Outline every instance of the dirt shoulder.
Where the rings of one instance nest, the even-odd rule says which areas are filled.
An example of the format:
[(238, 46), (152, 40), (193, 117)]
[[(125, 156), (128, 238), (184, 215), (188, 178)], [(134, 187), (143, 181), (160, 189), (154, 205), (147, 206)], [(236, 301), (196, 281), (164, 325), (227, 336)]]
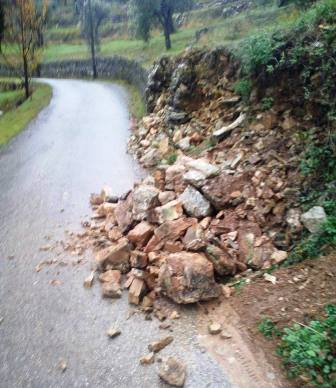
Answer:
[[(302, 382), (287, 379), (285, 370), (280, 359), (276, 354), (276, 349), (279, 339), (266, 339), (258, 330), (258, 325), (263, 319), (268, 318), (281, 330), (296, 323), (307, 324), (315, 317), (323, 316), (323, 306), (327, 304), (336, 303), (336, 255), (334, 254), (315, 260), (309, 260), (291, 267), (286, 267), (273, 271), (272, 275), (276, 277), (276, 285), (268, 282), (263, 278), (259, 278), (237, 290), (229, 299), (223, 299), (221, 303), (214, 303), (207, 306), (206, 314), (200, 314), (200, 331), (203, 344), (228, 373), (232, 380), (237, 386), (262, 387), (297, 387), (302, 386)], [(207, 324), (212, 320), (222, 324), (225, 338), (209, 335), (207, 331)]]

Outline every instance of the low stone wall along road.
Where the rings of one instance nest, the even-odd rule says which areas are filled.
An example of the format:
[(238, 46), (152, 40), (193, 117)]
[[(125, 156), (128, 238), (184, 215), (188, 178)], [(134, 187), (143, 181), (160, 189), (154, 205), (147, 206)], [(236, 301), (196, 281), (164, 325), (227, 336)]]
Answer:
[[(90, 387), (143, 388), (164, 387), (157, 374), (158, 364), (142, 366), (138, 360), (148, 353), (147, 347), (149, 343), (168, 334), (159, 329), (158, 320), (146, 321), (143, 314), (130, 314), (126, 291), (120, 300), (112, 302), (101, 298), (100, 289), (96, 284), (91, 290), (83, 288), (83, 281), (90, 273), (93, 264), (90, 256), (81, 256), (83, 261), (78, 263), (78, 258), (63, 250), (60, 241), (65, 241), (66, 231), (80, 231), (80, 221), (90, 218), (89, 195), (108, 184), (118, 196), (132, 188), (133, 184), (143, 173), (126, 152), (129, 122), (126, 95), (122, 87), (102, 82), (63, 80), (46, 80), (53, 88), (53, 97), (50, 105), (18, 136), (0, 151), (0, 387), (7, 388), (61, 388)], [(199, 345), (194, 308), (188, 308), (173, 327), (174, 342), (161, 351), (159, 356), (174, 355), (184, 360), (188, 366), (186, 387), (200, 388), (207, 387), (224, 388), (230, 386), (218, 364)], [(114, 324), (122, 333), (115, 339), (107, 338), (106, 331)], [(50, 263), (38, 266), (43, 261)]]

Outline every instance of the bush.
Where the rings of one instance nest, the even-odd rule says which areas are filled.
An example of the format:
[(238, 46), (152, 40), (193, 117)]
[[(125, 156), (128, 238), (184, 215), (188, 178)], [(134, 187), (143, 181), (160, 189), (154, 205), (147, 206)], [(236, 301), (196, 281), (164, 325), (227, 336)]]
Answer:
[(277, 328), (276, 327), (274, 323), (268, 318), (265, 318), (259, 323), (258, 328), (259, 332), (263, 334), (265, 337), (269, 339), (275, 337), (273, 336), (279, 337), (281, 334), (280, 330)]
[(298, 377), (302, 378), (311, 385), (318, 387), (331, 388), (336, 386), (336, 305), (330, 305), (325, 307), (327, 315), (327, 319), (315, 320), (311, 321), (308, 326), (294, 324), (292, 328), (286, 328), (277, 352), (281, 357), (288, 371), (289, 376), (293, 378)]
[(234, 88), (235, 93), (241, 96), (244, 100), (248, 100), (252, 90), (252, 82), (248, 79), (241, 79), (235, 83)]

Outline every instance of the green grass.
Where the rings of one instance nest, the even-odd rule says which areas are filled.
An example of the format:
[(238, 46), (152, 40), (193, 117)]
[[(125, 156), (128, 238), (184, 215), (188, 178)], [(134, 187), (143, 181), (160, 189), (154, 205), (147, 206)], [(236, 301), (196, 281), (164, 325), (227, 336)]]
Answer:
[(112, 80), (114, 81), (109, 80), (109, 82), (112, 82), (118, 84), (122, 86), (127, 90), (128, 94), (128, 100), (129, 110), (134, 117), (138, 120), (140, 120), (144, 115), (145, 117), (146, 112), (144, 100), (140, 92), (137, 87), (125, 81), (121, 80)]
[[(162, 33), (158, 32), (154, 32), (152, 37), (147, 45), (142, 40), (130, 39), (120, 39), (104, 38), (101, 43), (100, 51), (99, 55), (105, 57), (116, 55), (121, 55), (128, 58), (137, 60), (145, 66), (151, 65), (153, 61), (162, 55), (177, 55), (187, 47), (191, 46), (198, 47), (215, 47), (219, 45), (225, 45), (233, 48), (239, 45), (242, 39), (262, 29), (272, 28), (275, 25), (285, 25), (298, 17), (298, 12), (292, 7), (279, 8), (274, 6), (255, 8), (235, 16), (226, 19), (220, 18), (215, 19), (204, 17), (201, 21), (192, 19), (187, 26), (183, 27), (176, 33), (172, 35), (172, 49), (167, 52), (164, 47), (164, 39)], [(49, 62), (57, 60), (78, 59), (89, 58), (89, 51), (85, 42), (75, 39), (71, 42), (56, 44), (52, 42), (48, 45), (44, 53), (44, 61)], [(196, 31), (205, 26), (209, 28), (209, 32), (202, 37), (198, 43), (195, 42), (195, 35)], [(72, 29), (60, 29), (60, 34), (65, 33), (69, 33)], [(50, 33), (57, 33), (54, 29)]]
[(32, 96), (27, 100), (15, 109), (11, 110), (0, 117), (0, 145), (4, 145), (26, 127), (31, 120), (35, 118), (38, 113), (46, 106), (49, 104), (51, 98), (52, 92), (50, 85), (40, 84), (34, 85), (34, 90)]
[(24, 94), (23, 90), (12, 90), (8, 91), (2, 91), (0, 94), (0, 110), (6, 112), (11, 109), (20, 104), (24, 99)]

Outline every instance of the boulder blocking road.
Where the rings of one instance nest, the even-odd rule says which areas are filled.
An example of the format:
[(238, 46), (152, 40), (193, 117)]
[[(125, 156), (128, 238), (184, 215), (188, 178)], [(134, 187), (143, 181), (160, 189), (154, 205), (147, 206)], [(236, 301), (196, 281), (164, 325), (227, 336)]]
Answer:
[[(79, 258), (51, 249), (39, 249), (64, 239), (65, 230), (79, 230), (80, 221), (89, 215), (89, 195), (109, 184), (118, 196), (130, 189), (142, 172), (126, 151), (129, 120), (126, 94), (121, 87), (107, 83), (67, 80), (46, 80), (53, 88), (53, 97), (50, 105), (28, 127), (7, 146), (0, 151), (0, 387), (22, 387), (26, 388), (67, 387), (164, 387), (157, 374), (160, 365), (141, 366), (139, 359), (148, 353), (147, 347), (149, 343), (167, 334), (159, 330), (159, 321), (145, 321), (143, 314), (135, 314), (127, 318), (130, 309), (126, 296), (114, 303), (101, 299), (99, 286), (88, 290), (83, 287), (83, 280), (90, 272), (92, 263), (88, 259), (82, 264), (70, 265)], [(187, 387), (230, 387), (219, 365), (198, 345), (195, 310), (189, 307), (173, 327), (174, 342), (162, 351), (162, 356), (173, 355), (183, 359), (187, 365)], [(47, 266), (37, 273), (35, 268), (41, 261), (54, 259), (66, 264)], [(121, 335), (111, 341), (105, 332), (113, 325), (121, 330)]]

